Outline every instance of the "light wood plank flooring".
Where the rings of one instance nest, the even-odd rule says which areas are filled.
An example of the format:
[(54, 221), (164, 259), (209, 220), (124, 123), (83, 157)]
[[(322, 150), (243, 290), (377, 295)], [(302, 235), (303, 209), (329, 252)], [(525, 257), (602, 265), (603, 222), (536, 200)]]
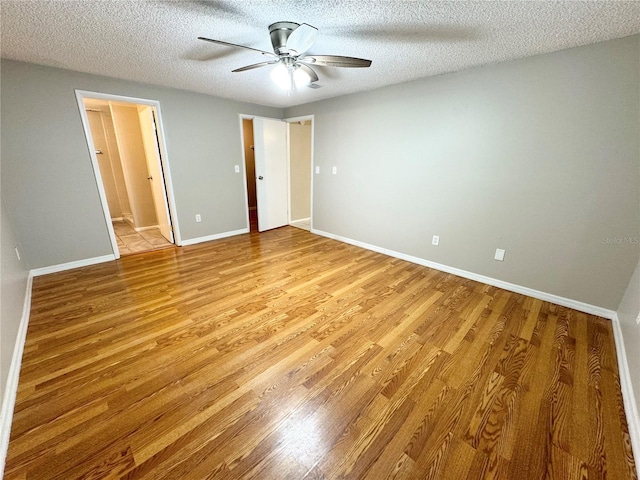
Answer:
[(249, 234), (200, 245), (149, 252), (113, 262), (35, 278), (32, 308), (7, 461), (5, 479), (332, 479), (336, 478), (475, 479), (636, 479), (621, 395), (611, 326), (609, 321), (313, 235), (301, 229), (288, 227), (260, 234)]

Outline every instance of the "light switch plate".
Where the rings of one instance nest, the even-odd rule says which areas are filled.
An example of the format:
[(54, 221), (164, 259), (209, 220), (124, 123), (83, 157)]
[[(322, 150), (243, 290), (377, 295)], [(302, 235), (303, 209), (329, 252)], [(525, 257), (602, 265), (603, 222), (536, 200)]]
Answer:
[(439, 245), (439, 236), (437, 235), (433, 235), (432, 240), (432, 245), (437, 246)]
[(316, 166), (315, 169), (315, 173), (318, 174), (320, 173), (320, 166)]
[(504, 261), (505, 251), (506, 250), (502, 249), (497, 248), (495, 254), (494, 259), (500, 261)]
[(333, 175), (337, 174), (337, 168), (338, 167), (334, 166), (332, 168), (332, 174), (335, 174)]
[(240, 169), (239, 165), (235, 165), (235, 173), (240, 173)]

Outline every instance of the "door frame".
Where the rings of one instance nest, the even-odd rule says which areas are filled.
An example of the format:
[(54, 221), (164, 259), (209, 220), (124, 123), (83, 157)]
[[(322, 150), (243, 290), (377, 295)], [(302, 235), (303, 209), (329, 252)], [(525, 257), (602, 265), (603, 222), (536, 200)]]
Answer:
[(157, 114), (156, 120), (160, 135), (159, 141), (160, 153), (160, 161), (163, 174), (170, 219), (173, 229), (175, 245), (181, 246), (182, 244), (173, 189), (165, 139), (164, 129), (159, 101), (76, 89), (75, 93), (85, 136), (91, 160), (94, 175), (103, 212), (105, 222), (115, 258), (120, 258), (119, 249), (108, 206), (103, 182), (95, 150), (92, 146), (94, 143), (83, 99), (94, 99), (149, 106), (154, 107)]
[[(315, 116), (312, 114), (285, 118), (282, 120), (288, 124), (304, 121), (311, 121), (311, 164), (310, 173), (311, 177), (310, 182), (310, 228), (313, 233), (313, 193), (315, 164), (314, 157), (314, 142), (315, 120)], [(291, 175), (289, 175), (288, 184), (288, 219), (290, 225), (291, 223)], [(287, 167), (290, 174), (291, 170), (290, 157), (290, 145), (291, 139), (289, 133), (289, 125), (287, 128)]]
[[(249, 233), (251, 228), (250, 222), (249, 213), (249, 204), (247, 180), (247, 175), (246, 158), (244, 150), (244, 129), (243, 120), (252, 120), (258, 116), (255, 115), (239, 114), (240, 142), (240, 147), (242, 162), (242, 169), (241, 167), (244, 192), (244, 198), (246, 222), (246, 228)], [(256, 201), (256, 214), (257, 212), (257, 199)]]

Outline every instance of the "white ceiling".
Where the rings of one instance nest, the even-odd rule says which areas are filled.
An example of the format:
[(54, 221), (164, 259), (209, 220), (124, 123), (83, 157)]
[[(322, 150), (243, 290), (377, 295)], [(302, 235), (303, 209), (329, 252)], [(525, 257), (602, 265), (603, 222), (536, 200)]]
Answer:
[[(286, 107), (496, 62), (539, 54), (640, 33), (640, 1), (539, 2), (535, 1), (480, 1), (290, 0), (180, 1), (114, 0), (50, 1), (1, 0), (2, 57), (124, 79), (167, 86), (265, 105)], [(311, 24), (319, 29), (319, 37), (308, 53), (352, 56), (370, 59), (374, 62), (369, 69), (318, 68), (320, 89), (303, 88), (288, 95), (277, 88), (269, 78), (269, 67), (233, 74), (232, 69), (265, 60), (259, 53), (226, 47), (197, 40), (201, 36), (237, 43), (268, 51), (272, 51), (267, 26), (277, 20)]]

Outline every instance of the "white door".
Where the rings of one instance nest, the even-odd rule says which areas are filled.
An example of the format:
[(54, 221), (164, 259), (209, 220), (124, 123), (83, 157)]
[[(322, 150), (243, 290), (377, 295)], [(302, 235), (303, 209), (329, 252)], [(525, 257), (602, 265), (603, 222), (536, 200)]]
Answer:
[(258, 219), (258, 228), (259, 232), (280, 227), (288, 224), (287, 136), (287, 125), (284, 121), (260, 118), (253, 119), (255, 156), (256, 192)]
[(169, 213), (159, 150), (159, 144), (157, 136), (157, 131), (155, 119), (151, 107), (147, 106), (139, 106), (138, 108), (146, 158), (149, 175), (148, 177), (152, 191), (156, 214), (159, 228), (161, 233), (169, 242), (174, 243), (174, 238)]

